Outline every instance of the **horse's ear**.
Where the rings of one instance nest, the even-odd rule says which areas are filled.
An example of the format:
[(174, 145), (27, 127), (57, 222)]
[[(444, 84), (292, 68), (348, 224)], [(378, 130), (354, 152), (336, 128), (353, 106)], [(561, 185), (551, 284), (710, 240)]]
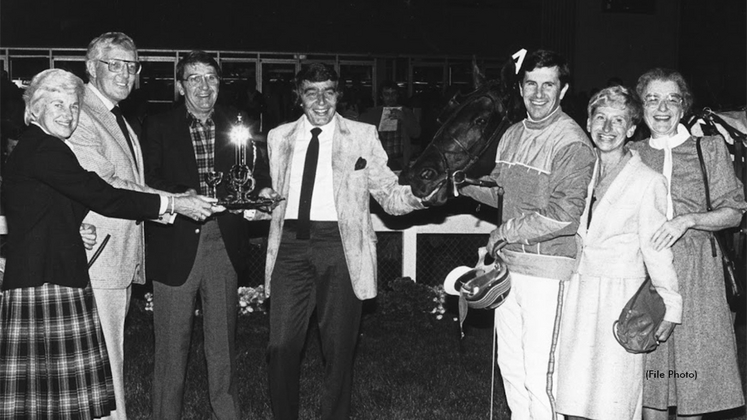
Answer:
[(516, 68), (513, 59), (509, 58), (504, 64), (501, 69), (501, 74), (502, 82), (507, 86), (513, 86), (516, 81), (518, 80)]
[(485, 77), (484, 75), (476, 63), (477, 62), (473, 62), (473, 79), (474, 89), (477, 90), (481, 88), (485, 83)]

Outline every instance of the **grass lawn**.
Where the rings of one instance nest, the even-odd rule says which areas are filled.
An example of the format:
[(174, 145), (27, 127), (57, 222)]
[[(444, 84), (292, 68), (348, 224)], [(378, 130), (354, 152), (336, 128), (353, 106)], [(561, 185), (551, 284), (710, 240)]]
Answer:
[[(488, 419), (490, 414), (491, 392), (492, 311), (472, 311), (467, 319), (464, 339), (460, 341), (455, 302), (446, 301), (446, 313), (440, 321), (430, 312), (435, 304), (424, 286), (398, 282), (392, 291), (381, 293), (376, 300), (366, 301), (354, 373), (353, 418), (370, 420), (467, 419)], [(238, 317), (237, 347), (240, 401), (244, 419), (271, 419), (267, 386), (265, 353), (269, 335), (268, 315), (256, 312)], [(125, 343), (125, 375), (129, 419), (150, 419), (150, 392), (153, 368), (153, 340), (152, 313), (144, 310), (144, 301), (135, 295), (127, 320)], [(186, 383), (183, 419), (208, 419), (210, 414), (203, 348), (202, 318), (196, 316)], [(317, 331), (312, 329), (308, 337), (301, 376), (301, 419), (319, 418), (319, 404), (322, 364)], [(509, 419), (509, 415), (499, 374), (496, 369), (493, 419)], [(742, 320), (737, 335), (740, 346), (740, 365), (745, 366), (745, 328)], [(742, 410), (708, 417), (723, 420), (746, 419)]]
[[(418, 288), (405, 285), (395, 298), (382, 302), (383, 293), (377, 300), (366, 301), (354, 371), (353, 419), (488, 419), (490, 410), (492, 326), (491, 313), (480, 311), (467, 318), (464, 340), (460, 340), (458, 323), (453, 321), (456, 311), (450, 309), (440, 321), (430, 311), (436, 304)], [(238, 318), (237, 345), (239, 386), (242, 414), (245, 419), (271, 419), (267, 387), (266, 362), (265, 353), (269, 335), (268, 315), (260, 313), (252, 313)], [(150, 395), (153, 367), (153, 338), (152, 313), (144, 310), (144, 301), (134, 297), (127, 320), (125, 343), (125, 373), (128, 417), (132, 419), (149, 419), (151, 405)], [(202, 317), (196, 317), (187, 376), (183, 419), (208, 419), (210, 413), (203, 348)], [(301, 419), (318, 418), (322, 363), (317, 329), (312, 329), (308, 337), (301, 374)], [(501, 382), (497, 375), (495, 391), (494, 418), (501, 419), (509, 416)]]

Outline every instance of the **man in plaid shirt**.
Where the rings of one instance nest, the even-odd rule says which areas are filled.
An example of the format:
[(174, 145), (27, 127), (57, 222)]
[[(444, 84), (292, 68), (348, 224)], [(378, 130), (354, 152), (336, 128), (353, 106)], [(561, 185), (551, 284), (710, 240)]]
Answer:
[[(154, 420), (180, 419), (186, 370), (197, 292), (199, 291), (204, 321), (203, 328), (210, 400), (214, 419), (240, 419), (234, 346), (237, 310), (237, 274), (243, 270), (248, 258), (248, 225), (242, 215), (225, 212), (207, 221), (197, 223), (182, 217), (176, 219), (173, 226), (148, 225), (146, 261), (148, 279), (153, 280), (154, 300), (155, 359), (152, 404)], [(216, 104), (220, 83), (220, 67), (212, 57), (203, 51), (192, 51), (177, 64), (178, 89), (185, 102), (171, 111), (146, 119), (144, 132), (146, 180), (150, 185), (169, 192), (208, 195), (206, 176), (211, 170), (228, 174), (235, 161), (235, 147), (229, 136), (233, 124), (237, 121), (238, 111)], [(254, 171), (257, 191), (270, 184), (266, 161), (257, 155)], [(224, 181), (218, 189), (218, 197), (224, 197), (227, 193)], [(247, 162), (253, 162), (252, 147), (248, 147)]]

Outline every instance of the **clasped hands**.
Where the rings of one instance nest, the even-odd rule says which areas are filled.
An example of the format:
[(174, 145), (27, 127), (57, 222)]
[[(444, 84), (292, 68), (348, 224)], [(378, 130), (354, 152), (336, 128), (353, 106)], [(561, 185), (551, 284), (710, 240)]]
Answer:
[[(225, 207), (220, 205), (216, 205), (217, 200), (196, 194), (195, 190), (191, 189), (186, 192), (173, 195), (173, 209), (169, 208), (167, 209), (190, 218), (196, 221), (202, 221), (214, 214), (224, 211)], [(96, 227), (88, 223), (82, 223), (79, 228), (79, 232), (84, 245), (85, 249), (90, 250), (97, 244), (97, 238)]]
[(224, 212), (227, 209), (223, 206), (217, 204), (217, 199), (204, 196), (198, 195), (194, 189), (190, 189), (183, 193), (173, 195), (173, 208), (173, 212), (190, 218), (196, 221), (202, 221), (216, 213)]

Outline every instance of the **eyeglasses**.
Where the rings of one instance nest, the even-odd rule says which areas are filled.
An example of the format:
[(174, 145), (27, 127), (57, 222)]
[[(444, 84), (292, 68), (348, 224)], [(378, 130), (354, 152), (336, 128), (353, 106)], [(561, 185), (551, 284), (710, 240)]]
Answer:
[(678, 107), (682, 105), (684, 100), (682, 96), (678, 94), (670, 94), (663, 98), (657, 95), (651, 94), (646, 95), (643, 102), (646, 107), (659, 107), (663, 100), (667, 105), (667, 106)]
[(134, 61), (115, 59), (111, 59), (108, 61), (101, 60), (97, 60), (107, 65), (110, 72), (119, 73), (126, 66), (128, 73), (133, 74), (139, 74), (142, 68), (141, 62)]
[(200, 85), (203, 81), (209, 85), (213, 86), (219, 83), (220, 79), (217, 75), (213, 74), (197, 75), (199, 74), (192, 74), (182, 81), (187, 82), (191, 86), (195, 87)]

